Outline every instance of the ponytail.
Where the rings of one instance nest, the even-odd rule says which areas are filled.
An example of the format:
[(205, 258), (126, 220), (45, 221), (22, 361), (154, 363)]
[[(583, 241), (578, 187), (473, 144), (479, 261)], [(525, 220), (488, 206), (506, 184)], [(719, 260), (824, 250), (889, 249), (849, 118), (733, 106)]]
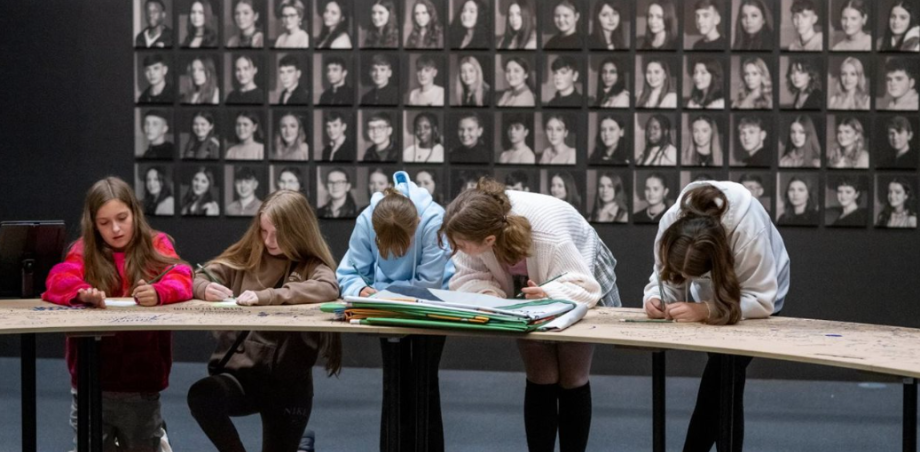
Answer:
[(381, 257), (386, 260), (390, 255), (397, 257), (403, 257), (410, 247), (419, 222), (418, 210), (411, 200), (395, 188), (390, 187), (383, 191), (384, 197), (376, 206), (372, 213), (372, 225), (376, 236), (375, 241)]
[(720, 189), (711, 185), (704, 185), (687, 191), (682, 198), (679, 219), (666, 229), (662, 236), (658, 249), (658, 256), (662, 264), (661, 279), (680, 285), (685, 279), (684, 275), (699, 276), (711, 271), (714, 293), (714, 304), (706, 323), (716, 325), (735, 324), (741, 319), (740, 299), (741, 289), (735, 271), (735, 262), (721, 218), (728, 211), (728, 199)]
[(441, 247), (444, 235), (455, 253), (457, 249), (456, 239), (479, 242), (492, 235), (496, 238), (494, 253), (500, 261), (512, 265), (529, 256), (529, 250), (531, 246), (531, 226), (527, 218), (511, 213), (512, 206), (509, 198), (505, 192), (505, 186), (492, 179), (483, 177), (478, 182), (476, 187), (462, 193), (447, 207), (442, 227), (439, 232)]

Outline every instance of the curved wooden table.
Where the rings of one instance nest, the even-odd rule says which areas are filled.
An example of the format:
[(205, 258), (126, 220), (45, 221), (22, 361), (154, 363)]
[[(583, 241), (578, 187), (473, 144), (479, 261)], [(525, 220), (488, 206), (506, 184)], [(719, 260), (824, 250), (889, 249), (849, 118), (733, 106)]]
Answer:
[[(629, 323), (620, 319), (645, 319), (642, 309), (631, 308), (600, 308), (591, 310), (582, 321), (563, 332), (527, 334), (422, 329), (356, 325), (334, 320), (330, 314), (323, 313), (315, 306), (266, 306), (250, 307), (222, 306), (198, 300), (153, 308), (134, 307), (99, 310), (62, 307), (36, 300), (5, 300), (0, 303), (0, 334), (31, 334), (60, 332), (87, 336), (83, 362), (95, 361), (94, 337), (120, 331), (155, 330), (268, 330), (334, 332), (394, 336), (415, 335), (486, 336), (602, 344), (659, 349), (654, 355), (655, 427), (655, 450), (663, 450), (664, 360), (663, 350), (684, 350), (748, 356), (847, 368), (905, 378), (904, 439), (905, 450), (914, 450), (916, 439), (917, 384), (920, 377), (920, 329), (782, 317), (744, 321), (732, 326), (674, 323)], [(89, 377), (80, 381), (94, 381), (95, 364), (81, 370)], [(734, 388), (724, 388), (723, 402), (729, 402)], [(734, 433), (728, 429), (722, 441), (730, 440)], [(731, 411), (726, 410), (721, 417), (730, 422)], [(88, 387), (89, 392), (98, 392), (98, 388)], [(90, 400), (91, 409), (97, 409)]]

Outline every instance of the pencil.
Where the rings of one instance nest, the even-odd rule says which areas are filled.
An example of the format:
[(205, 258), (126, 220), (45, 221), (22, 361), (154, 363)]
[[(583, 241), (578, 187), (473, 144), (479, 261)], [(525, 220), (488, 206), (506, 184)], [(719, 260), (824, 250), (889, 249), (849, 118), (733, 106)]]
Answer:
[(661, 280), (660, 275), (657, 271), (656, 274), (658, 284), (660, 299), (660, 308), (663, 313), (665, 309), (665, 301), (664, 297), (663, 284)]
[(352, 267), (362, 279), (364, 283), (365, 283), (367, 287), (373, 288), (374, 282), (370, 282), (362, 272), (361, 273), (355, 263), (351, 260), (350, 263)]
[(199, 269), (205, 274), (208, 279), (212, 282), (218, 283), (219, 282), (217, 278), (209, 271), (203, 266), (201, 264), (197, 264), (198, 269)]
[[(546, 285), (566, 275), (569, 272), (565, 272), (546, 281), (541, 284), (540, 284), (536, 287), (541, 287)], [(526, 294), (521, 291), (515, 298), (523, 298)]]
[(173, 264), (161, 273), (146, 283), (151, 284), (153, 284), (157, 282), (169, 272), (175, 268), (179, 264)]
[(618, 321), (628, 323), (674, 323), (674, 320), (664, 319), (621, 319)]

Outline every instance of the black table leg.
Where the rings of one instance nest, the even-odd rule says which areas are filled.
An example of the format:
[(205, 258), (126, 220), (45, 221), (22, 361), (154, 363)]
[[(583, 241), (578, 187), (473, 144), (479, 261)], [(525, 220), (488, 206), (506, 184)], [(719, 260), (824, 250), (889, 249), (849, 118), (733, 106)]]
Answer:
[(89, 372), (89, 347), (87, 342), (93, 339), (86, 337), (74, 338), (78, 343), (77, 412), (77, 452), (90, 452), (89, 435), (89, 412), (90, 408), (89, 383), (90, 379)]
[(740, 432), (734, 432), (734, 414), (735, 379), (734, 356), (730, 355), (723, 354), (719, 355), (721, 372), (719, 398), (719, 435), (716, 447), (719, 452), (731, 452), (733, 448), (735, 435), (740, 434)]
[(415, 440), (416, 444), (415, 451), (420, 452), (427, 452), (429, 443), (429, 393), (431, 382), (429, 376), (429, 354), (424, 343), (427, 337), (414, 336), (408, 339), (412, 345), (412, 361), (414, 362), (415, 386), (414, 390), (415, 396)]
[(383, 364), (383, 416), (387, 416), (387, 421), (382, 423), (387, 427), (382, 434), (380, 447), (386, 452), (400, 452), (408, 450), (405, 445), (413, 440), (413, 423), (408, 424), (407, 419), (414, 406), (414, 393), (405, 389), (414, 376), (409, 373), (411, 357), (410, 341), (403, 338), (384, 338), (382, 342)]
[(652, 389), (653, 411), (653, 450), (656, 452), (666, 452), (666, 353), (663, 351), (656, 351), (652, 353)]
[(917, 444), (917, 428), (918, 424), (917, 420), (919, 380), (912, 378), (905, 378), (903, 386), (903, 452), (915, 452)]
[(37, 417), (36, 398), (37, 394), (36, 387), (36, 334), (21, 334), (21, 388), (22, 446), (22, 452), (37, 452), (37, 438), (36, 421)]
[(89, 368), (87, 372), (89, 378), (90, 420), (90, 452), (102, 452), (102, 406), (100, 374), (100, 349), (101, 337), (97, 337), (88, 338), (87, 343), (89, 360), (87, 364)]

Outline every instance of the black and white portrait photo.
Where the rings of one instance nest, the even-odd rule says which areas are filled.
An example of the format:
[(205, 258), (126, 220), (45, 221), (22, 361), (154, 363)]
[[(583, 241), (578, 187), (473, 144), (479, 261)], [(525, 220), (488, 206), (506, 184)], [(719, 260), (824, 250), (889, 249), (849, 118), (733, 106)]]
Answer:
[(494, 136), (495, 163), (505, 165), (531, 165), (536, 164), (537, 160), (535, 145), (536, 132), (535, 125), (539, 123), (541, 117), (539, 113), (512, 112), (508, 113), (495, 113), (495, 123), (501, 127)]
[(218, 53), (187, 56), (183, 55), (177, 68), (179, 74), (178, 81), (181, 102), (185, 104), (206, 105), (218, 105), (221, 99), (222, 79), (220, 69), (221, 60)]
[(494, 130), (493, 123), (490, 113), (470, 111), (461, 113), (453, 112), (447, 115), (447, 131), (446, 136), (449, 147), (449, 161), (453, 163), (488, 163), (492, 160), (493, 152), (489, 147), (493, 141), (493, 134)]
[(315, 0), (316, 12), (313, 22), (313, 29), (316, 33), (314, 41), (315, 49), (354, 49), (353, 37), (355, 36), (353, 30), (352, 2), (344, 0)]
[(273, 43), (273, 47), (277, 49), (309, 49), (311, 40), (309, 28), (311, 24), (308, 18), (312, 13), (311, 0), (273, 0), (269, 24), (269, 32)]
[(587, 68), (587, 102), (590, 107), (605, 108), (629, 108), (632, 96), (630, 92), (632, 85), (630, 81), (632, 62), (630, 57), (611, 54), (594, 54), (590, 55)]
[(717, 181), (728, 180), (722, 169), (697, 169), (695, 170), (684, 170), (680, 172), (680, 187), (685, 187), (692, 182), (711, 181)]
[(219, 28), (219, 10), (215, 8), (221, 3), (217, 0), (186, 0), (179, 5), (177, 28), (179, 41), (182, 48), (218, 48), (220, 43)]
[(515, 53), (513, 54), (499, 54), (495, 56), (495, 73), (494, 80), (496, 102), (497, 107), (533, 107), (537, 105), (537, 86), (536, 59), (533, 53)]
[(361, 105), (372, 106), (397, 106), (399, 99), (399, 78), (400, 70), (397, 55), (392, 53), (376, 53), (372, 54), (364, 53), (361, 58), (361, 64), (360, 77), (362, 89)]
[(441, 163), (445, 161), (444, 135), (445, 128), (442, 119), (442, 112), (438, 111), (418, 110), (404, 110), (404, 138), (403, 163)]
[(632, 2), (628, 0), (592, 0), (593, 5), (588, 17), (589, 25), (587, 43), (589, 48), (593, 50), (624, 50), (630, 48), (630, 28), (631, 24), (630, 7)]
[(274, 53), (275, 61), (273, 67), (276, 77), (269, 77), (270, 103), (274, 105), (309, 105), (311, 100), (308, 89), (308, 76), (310, 72), (307, 55), (299, 52), (289, 52), (287, 53)]
[(172, 26), (173, 0), (134, 0), (134, 48), (169, 48), (173, 46), (173, 33)]
[(136, 108), (135, 115), (136, 132), (135, 137), (135, 157), (145, 159), (172, 160), (176, 154), (173, 136), (173, 110), (168, 108)]
[(878, 115), (875, 121), (875, 140), (872, 145), (877, 151), (877, 168), (885, 168), (918, 169), (920, 162), (920, 117), (916, 115)]
[(821, 52), (823, 48), (826, 26), (825, 0), (782, 0), (781, 9), (780, 38), (780, 49), (792, 52)]
[(444, 190), (446, 185), (443, 176), (444, 173), (441, 167), (424, 167), (418, 168), (409, 168), (409, 174), (412, 180), (420, 187), (428, 191), (437, 204), (444, 205)]
[(766, 210), (770, 215), (772, 204), (775, 202), (774, 197), (775, 189), (774, 191), (775, 175), (769, 171), (746, 171), (738, 170), (736, 171), (730, 171), (728, 180), (742, 184), (751, 194)]
[(918, 227), (918, 216), (920, 205), (918, 198), (919, 188), (919, 177), (915, 174), (895, 174), (881, 173), (876, 175), (875, 220), (875, 226), (887, 228), (909, 228), (913, 229)]
[(761, 113), (740, 113), (731, 115), (729, 135), (731, 143), (729, 147), (729, 166), (770, 167), (774, 154), (772, 148), (775, 142), (775, 121), (772, 115)]
[(727, 4), (726, 0), (696, 0), (684, 3), (683, 25), (684, 35), (683, 42), (685, 50), (706, 51), (722, 51), (728, 48), (728, 26), (731, 22), (728, 15)]
[(202, 166), (188, 166), (180, 167), (177, 172), (180, 188), (180, 213), (184, 216), (219, 216), (221, 212), (220, 197), (220, 188), (222, 184), (222, 174), (220, 165), (206, 165)]
[(400, 125), (397, 111), (391, 110), (361, 110), (358, 116), (358, 151), (362, 152), (361, 162), (397, 162), (401, 159), (400, 141)]
[(731, 0), (732, 38), (732, 50), (743, 51), (771, 51), (776, 44), (775, 30), (778, 24), (770, 7), (778, 3), (774, 0)]
[(650, 0), (637, 3), (636, 16), (636, 45), (638, 50), (675, 50), (681, 45), (679, 31), (681, 18), (677, 0)]
[(725, 86), (727, 70), (727, 59), (708, 54), (693, 54), (684, 56), (683, 95), (683, 108), (692, 109), (724, 110), (726, 103), (726, 91)]
[(869, 222), (869, 211), (870, 187), (868, 175), (862, 174), (842, 174), (828, 173), (825, 188), (825, 216), (824, 222), (825, 226), (844, 227), (866, 227)]
[(225, 90), (228, 94), (225, 99), (225, 104), (263, 104), (265, 100), (265, 90), (267, 76), (265, 70), (264, 58), (262, 54), (251, 52), (247, 53), (225, 53), (225, 72), (233, 75), (225, 79)]
[(446, 87), (448, 71), (446, 69), (445, 60), (442, 55), (429, 53), (406, 54), (407, 67), (402, 85), (406, 105), (417, 107), (441, 107), (445, 105)]
[(871, 79), (868, 68), (872, 69), (869, 64), (869, 60), (863, 56), (851, 56), (847, 57), (835, 55), (828, 58), (828, 110), (858, 110), (869, 111), (871, 103)]
[(809, 226), (814, 227), (818, 226), (820, 220), (819, 193), (819, 174), (815, 172), (778, 172), (777, 177), (777, 201), (776, 206), (777, 224), (785, 226)]
[(494, 171), (494, 179), (504, 184), (507, 190), (538, 193), (540, 185), (539, 180), (539, 174), (538, 170), (531, 168), (526, 169), (522, 168), (496, 168)]
[(706, 167), (720, 167), (724, 165), (725, 146), (727, 134), (725, 129), (726, 123), (723, 115), (711, 113), (682, 113), (681, 135), (682, 139), (681, 163), (683, 166)]
[(874, 0), (831, 0), (829, 12), (829, 47), (831, 51), (838, 51), (855, 52), (872, 50), (872, 41), (873, 27), (875, 19), (873, 15), (876, 10)]
[[(588, 221), (595, 223), (627, 223), (630, 216), (629, 204), (632, 198), (631, 189), (631, 173), (625, 170), (605, 169), (594, 169), (586, 171), (586, 196), (587, 202), (585, 211)], [(567, 174), (559, 172), (555, 175), (562, 178), (562, 182), (567, 190), (568, 185), (573, 182), (567, 180)], [(558, 182), (554, 176), (552, 180), (553, 188), (557, 186)]]
[(546, 111), (541, 116), (537, 114), (535, 128), (542, 133), (537, 133), (535, 144), (538, 155), (538, 165), (577, 165), (577, 148), (583, 148), (585, 144), (579, 127), (581, 122), (579, 113), (563, 111)]
[(230, 216), (252, 216), (257, 213), (268, 192), (268, 185), (264, 167), (252, 165), (225, 165), (225, 185), (224, 189), (225, 197), (225, 215)]
[(542, 0), (543, 7), (547, 13), (540, 15), (541, 21), (543, 48), (552, 50), (581, 49), (584, 45), (584, 40), (586, 16), (586, 0)]
[(556, 198), (566, 202), (573, 206), (577, 211), (583, 214), (585, 212), (584, 199), (585, 174), (581, 171), (574, 171), (570, 170), (549, 168), (547, 169), (540, 169), (539, 192)]
[(804, 110), (820, 110), (827, 102), (825, 95), (823, 71), (825, 59), (807, 55), (785, 55), (780, 58), (779, 75), (780, 84), (779, 103), (781, 109)]
[(746, 110), (772, 110), (774, 105), (774, 94), (773, 90), (774, 80), (773, 60), (769, 56), (763, 55), (733, 55), (731, 61), (731, 90), (732, 108)]
[(887, 9), (880, 9), (878, 20), (878, 32), (880, 36), (877, 48), (880, 52), (920, 52), (920, 2), (913, 0), (891, 0)]
[(168, 54), (160, 53), (135, 53), (135, 97), (138, 104), (172, 104), (176, 98), (176, 91), (173, 81), (174, 73), (172, 72), (174, 67)]
[(590, 112), (588, 119), (588, 142), (593, 144), (587, 147), (589, 154), (587, 159), (588, 165), (628, 165), (634, 160), (633, 147), (633, 120), (631, 114), (611, 112)]
[(317, 171), (317, 215), (321, 218), (355, 218), (359, 212), (356, 196), (359, 189), (355, 186), (356, 176), (356, 168), (351, 166), (331, 166), (318, 166)]
[(634, 172), (634, 189), (632, 222), (636, 224), (652, 223), (657, 224), (666, 211), (675, 201), (679, 193), (678, 173), (667, 169), (661, 170), (638, 170)]
[(443, 3), (449, 5), (449, 20), (448, 39), (450, 48), (455, 49), (473, 50), (490, 48), (492, 38), (491, 29), (491, 23), (493, 11), (488, 0), (450, 0)]
[(544, 107), (567, 108), (580, 108), (586, 103), (585, 98), (586, 85), (584, 81), (584, 69), (587, 63), (582, 58), (573, 56), (569, 54), (546, 54), (543, 69), (542, 99)]
[(471, 54), (462, 53), (454, 54), (450, 62), (449, 82), (450, 86), (450, 106), (481, 107), (489, 107), (494, 93), (490, 84), (491, 64), (491, 56), (484, 54)]
[(227, 110), (225, 119), (226, 123), (224, 130), (233, 131), (233, 133), (225, 133), (226, 160), (263, 160), (265, 151), (266, 123), (265, 112), (257, 109), (250, 110)]
[(824, 150), (821, 145), (824, 141), (824, 120), (822, 115), (792, 114), (780, 115), (778, 144), (779, 150), (779, 168), (820, 168)]
[(315, 53), (313, 62), (314, 74), (313, 85), (314, 101), (315, 105), (326, 106), (351, 106), (355, 104), (354, 76), (355, 72), (351, 64), (352, 54), (333, 52), (331, 53)]
[(263, 48), (265, 44), (266, 18), (266, 2), (271, 0), (224, 0), (225, 18), (225, 23), (224, 27), (226, 40), (226, 48)]
[(218, 160), (222, 154), (222, 138), (220, 126), (224, 123), (221, 111), (212, 109), (180, 110), (180, 116), (177, 120), (181, 158), (193, 160)]
[(172, 166), (161, 164), (135, 164), (135, 192), (137, 197), (141, 202), (143, 211), (146, 216), (174, 216), (175, 206), (173, 170)]
[(359, 39), (361, 48), (374, 48), (397, 49), (401, 41), (400, 14), (399, 8), (404, 3), (400, 0), (355, 0), (353, 4), (356, 12), (356, 16), (359, 26)]
[(537, 48), (537, 0), (496, 0), (495, 5), (495, 18), (494, 31), (497, 50), (532, 50)]
[(454, 199), (464, 191), (476, 187), (479, 180), (484, 177), (493, 179), (493, 175), (486, 169), (480, 169), (451, 169), (451, 198)]
[(357, 168), (357, 180), (361, 183), (365, 181), (366, 191), (358, 190), (356, 200), (360, 212), (369, 205), (372, 197), (377, 193), (382, 193), (388, 188), (394, 188), (393, 174), (399, 169), (394, 166), (379, 166), (371, 167), (365, 166)]
[(448, 3), (436, 0), (404, 0), (405, 4), (404, 15), (404, 32), (405, 36), (404, 49), (440, 49), (444, 47), (446, 28), (445, 14)]
[(287, 110), (273, 109), (272, 114), (272, 124), (274, 128), (273, 133), (272, 148), (269, 155), (270, 160), (293, 161), (300, 161), (307, 162), (309, 158), (310, 126), (310, 113), (307, 109)]
[(352, 110), (340, 109), (329, 109), (323, 110), (315, 109), (314, 114), (314, 160), (320, 162), (352, 162), (356, 160), (355, 122)]
[(676, 166), (678, 162), (677, 135), (677, 119), (674, 113), (636, 113), (635, 118), (635, 162), (637, 166)]
[(894, 56), (890, 57), (879, 57), (877, 62), (879, 67), (879, 76), (876, 85), (877, 100), (876, 105), (876, 110), (907, 111), (920, 111), (919, 83), (920, 61), (918, 57)]
[(826, 147), (827, 151), (826, 159), (828, 168), (843, 169), (857, 169), (870, 167), (870, 159), (869, 134), (872, 129), (868, 116), (849, 114), (829, 115), (827, 119), (827, 143)]
[(640, 54), (636, 56), (635, 82), (636, 86), (636, 108), (650, 108), (675, 109), (678, 104), (678, 86), (679, 82), (678, 75), (679, 62), (675, 56), (664, 54), (650, 53), (645, 55)]
[(278, 164), (276, 165), (270, 165), (269, 170), (270, 189), (272, 193), (279, 190), (290, 190), (298, 192), (306, 196), (310, 203), (312, 199), (309, 192), (309, 168), (305, 165)]

